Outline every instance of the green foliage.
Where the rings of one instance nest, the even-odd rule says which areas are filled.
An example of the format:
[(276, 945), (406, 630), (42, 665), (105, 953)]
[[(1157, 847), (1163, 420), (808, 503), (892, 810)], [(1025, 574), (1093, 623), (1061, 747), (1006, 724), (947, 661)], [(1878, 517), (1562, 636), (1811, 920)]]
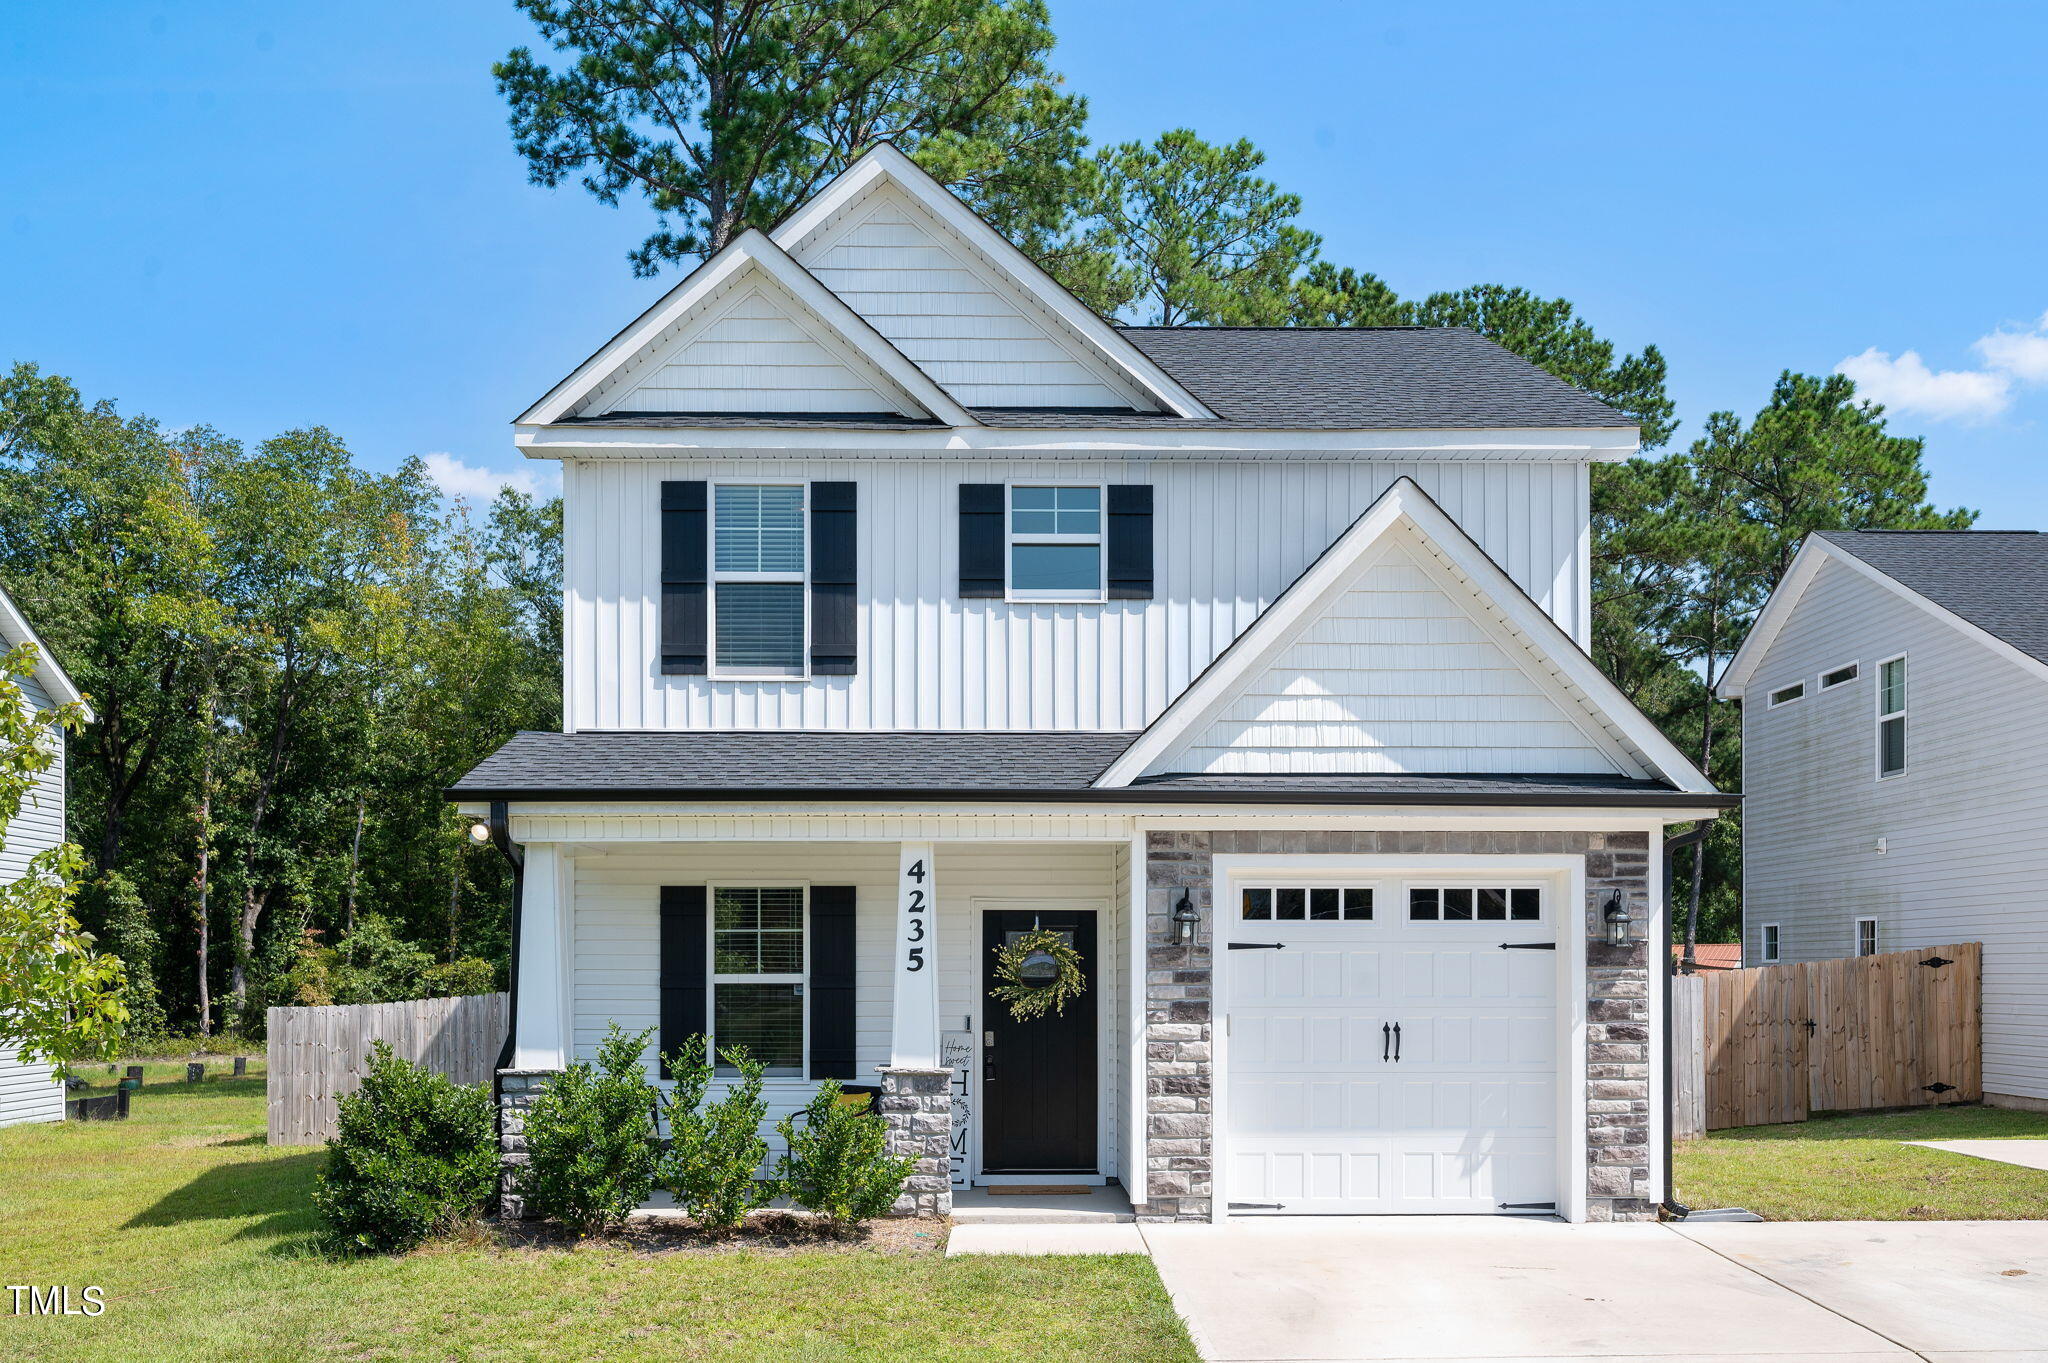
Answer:
[(421, 983), (427, 997), (453, 997), (492, 993), (498, 988), (498, 971), (494, 964), (476, 957), (465, 957), (455, 961), (428, 966), (422, 973)]
[(549, 1084), (526, 1113), (524, 1132), (530, 1162), (517, 1173), (518, 1189), (530, 1211), (562, 1221), (585, 1235), (602, 1233), (617, 1226), (650, 1195), (654, 1180), (656, 1088), (647, 1078), (641, 1059), (652, 1029), (628, 1035), (614, 1022), (599, 1049), (597, 1062), (575, 1061)]
[[(298, 1006), (344, 1005), (389, 1002), (433, 995), (428, 985), (429, 972), (436, 969), (429, 952), (399, 937), (390, 923), (376, 914), (360, 918), (355, 930), (333, 947), (321, 947), (313, 933), (306, 933), (292, 969), (282, 979), (278, 997)], [(487, 963), (477, 962), (489, 977), (493, 970)]]
[(670, 1137), (656, 1164), (655, 1186), (669, 1192), (703, 1228), (715, 1230), (738, 1229), (749, 1212), (767, 1204), (777, 1192), (773, 1181), (760, 1177), (768, 1146), (759, 1134), (767, 1109), (763, 1094), (764, 1065), (738, 1046), (719, 1053), (738, 1076), (721, 1098), (706, 1102), (715, 1077), (708, 1037), (696, 1036), (665, 1059), (674, 1085), (662, 1099), (661, 1114)]
[(776, 1127), (788, 1147), (777, 1168), (783, 1191), (799, 1206), (811, 1210), (833, 1226), (842, 1229), (885, 1214), (891, 1209), (915, 1163), (914, 1158), (886, 1156), (886, 1126), (883, 1117), (843, 1101), (838, 1080), (825, 1080), (801, 1113), (784, 1117)]
[(118, 872), (110, 871), (80, 886), (78, 916), (110, 955), (121, 960), (125, 974), (119, 998), (127, 1014), (123, 1041), (129, 1045), (153, 1041), (167, 1032), (167, 1019), (157, 988), (157, 974), (161, 965), (161, 939), (133, 882)]
[(1043, 0), (791, 0), (734, 6), (707, 0), (515, 0), (563, 62), (555, 67), (521, 46), (492, 68), (508, 106), (514, 142), (534, 183), (552, 188), (572, 179), (609, 206), (626, 196), (644, 197), (661, 224), (630, 256), (636, 274), (715, 253), (747, 227), (766, 229), (866, 150), (885, 141), (910, 154), (1027, 249), (1057, 241), (1066, 222), (1086, 106), (1063, 92), (1046, 62), (1053, 41)]
[(360, 1090), (339, 1100), (338, 1134), (327, 1142), (328, 1160), (312, 1195), (323, 1224), (322, 1241), (331, 1253), (402, 1253), (482, 1211), (495, 1191), (498, 1163), (494, 1105), (488, 1084), (461, 1086), (393, 1054), (388, 1043), (377, 1042)]
[[(1013, 1019), (1023, 1021), (1043, 1016), (1048, 1011), (1062, 1015), (1065, 1003), (1079, 996), (1087, 988), (1081, 955), (1065, 933), (1049, 928), (1030, 931), (994, 948), (996, 976), (1000, 983), (988, 991), (989, 997), (1008, 1003)], [(1020, 972), (1027, 958), (1041, 951), (1051, 957), (1057, 970), (1053, 980), (1041, 983), (1027, 983)]]

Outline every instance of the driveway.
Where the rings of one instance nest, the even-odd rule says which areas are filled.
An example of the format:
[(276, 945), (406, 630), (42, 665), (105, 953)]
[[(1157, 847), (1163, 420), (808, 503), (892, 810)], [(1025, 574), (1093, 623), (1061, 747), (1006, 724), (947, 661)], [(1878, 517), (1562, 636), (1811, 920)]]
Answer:
[(1145, 1225), (1142, 1237), (1204, 1357), (1213, 1363), (1459, 1360), (1463, 1363), (1545, 1363), (1566, 1359), (1601, 1359), (1612, 1363), (1723, 1363), (1793, 1359), (1843, 1363), (1920, 1358), (1947, 1363), (2048, 1363), (2048, 1222), (1569, 1225), (1532, 1219), (1415, 1217), (1244, 1220), (1220, 1226)]

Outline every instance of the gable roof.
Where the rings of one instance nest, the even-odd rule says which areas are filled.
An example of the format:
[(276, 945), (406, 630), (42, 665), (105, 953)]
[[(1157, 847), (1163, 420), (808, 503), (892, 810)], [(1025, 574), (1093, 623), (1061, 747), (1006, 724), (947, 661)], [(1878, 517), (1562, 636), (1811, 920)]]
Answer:
[(37, 652), (34, 676), (57, 704), (79, 704), (85, 706), (88, 721), (94, 717), (90, 705), (62, 667), (57, 663), (48, 647), (37, 636), (8, 594), (0, 589), (0, 638), (9, 649), (25, 643), (34, 645)]
[(1301, 627), (1346, 590), (1356, 572), (1390, 535), (1406, 532), (1442, 559), (1520, 645), (1519, 663), (1561, 698), (1581, 731), (1611, 754), (1623, 776), (1660, 780), (1686, 792), (1711, 795), (1716, 789), (1613, 684), (1578, 646), (1414, 481), (1404, 476), (1385, 492), (1227, 648), (1098, 779), (1097, 786), (1122, 786), (1143, 778), (1217, 719), (1250, 679), (1273, 664), (1294, 641)]
[(1716, 692), (1725, 699), (1739, 699), (1805, 590), (1826, 561), (1844, 564), (2048, 680), (2048, 536), (2035, 531), (1824, 531), (1809, 535), (1738, 651)]

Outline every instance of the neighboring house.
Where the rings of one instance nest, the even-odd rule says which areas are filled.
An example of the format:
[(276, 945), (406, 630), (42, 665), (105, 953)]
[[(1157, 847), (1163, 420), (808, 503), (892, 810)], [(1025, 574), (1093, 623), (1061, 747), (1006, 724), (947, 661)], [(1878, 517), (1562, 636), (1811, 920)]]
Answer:
[(1983, 1068), (1987, 1102), (2048, 1107), (2048, 782), (2048, 537), (2030, 531), (1863, 532), (1816, 533), (1804, 543), (1718, 688), (1720, 696), (1743, 701), (1745, 958), (1749, 965), (1822, 959), (1968, 941), (1983, 942)]
[[(0, 847), (0, 884), (20, 878), (33, 856), (66, 841), (66, 785), (64, 733), (53, 727), (52, 736), (58, 760), (34, 782), (14, 820), (4, 829), (4, 847)], [(29, 1122), (60, 1121), (64, 1115), (64, 1091), (47, 1064), (22, 1063), (13, 1049), (0, 1045), (0, 1126)], [(81, 694), (39, 641), (5, 592), (0, 590), (0, 650), (9, 650), (26, 642), (38, 646), (37, 671), (20, 683), (26, 705), (38, 710), (82, 700)]]
[[(1740, 969), (1744, 963), (1741, 943), (1697, 943), (1695, 949), (1694, 972)], [(1675, 965), (1683, 961), (1683, 944), (1674, 944), (1672, 948), (1672, 959)]]
[[(1650, 939), (1661, 940), (1661, 836), (1727, 803), (1590, 662), (1588, 468), (1637, 449), (1631, 421), (1466, 329), (1122, 329), (1097, 318), (899, 153), (872, 152), (768, 234), (749, 231), (679, 284), (519, 418), (518, 448), (562, 465), (565, 506), (565, 733), (521, 733), (449, 792), (524, 854), (511, 1106), (617, 1022), (674, 1044), (704, 1029), (769, 1061), (772, 1113), (800, 1105), (822, 1077), (880, 1084), (896, 1147), (923, 1158), (906, 1205), (943, 1210), (957, 1185), (1120, 1182), (1146, 1218), (1201, 1220), (1237, 1213), (1558, 1211), (1572, 1219), (1647, 1218), (1663, 1194)], [(1034, 926), (1064, 933), (1082, 954), (1089, 989), (1062, 1015), (1020, 1024), (987, 997), (994, 950)]]

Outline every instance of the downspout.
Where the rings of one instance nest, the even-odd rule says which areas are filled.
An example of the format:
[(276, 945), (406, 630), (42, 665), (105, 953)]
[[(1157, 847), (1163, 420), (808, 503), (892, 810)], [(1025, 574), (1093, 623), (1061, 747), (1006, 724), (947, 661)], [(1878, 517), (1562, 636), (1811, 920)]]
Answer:
[(509, 810), (507, 801), (495, 800), (490, 803), (487, 824), (489, 839), (505, 858), (511, 869), (512, 878), (507, 1035), (493, 1068), (492, 1087), (500, 1151), (504, 1150), (502, 1072), (510, 1066), (515, 1051), (518, 1013), (520, 955), (523, 912), (523, 850), (512, 842), (509, 835)]
[(1660, 1209), (1664, 1219), (1684, 1220), (1692, 1210), (1675, 1200), (1675, 1145), (1674, 1058), (1672, 1012), (1672, 980), (1677, 967), (1671, 956), (1669, 938), (1672, 920), (1674, 875), (1673, 853), (1705, 840), (1712, 824), (1703, 819), (1686, 832), (1666, 839), (1663, 844), (1662, 875), (1667, 940), (1661, 945), (1662, 1067), (1662, 1092), (1666, 1109), (1663, 1131), (1662, 1151), (1664, 1198)]

